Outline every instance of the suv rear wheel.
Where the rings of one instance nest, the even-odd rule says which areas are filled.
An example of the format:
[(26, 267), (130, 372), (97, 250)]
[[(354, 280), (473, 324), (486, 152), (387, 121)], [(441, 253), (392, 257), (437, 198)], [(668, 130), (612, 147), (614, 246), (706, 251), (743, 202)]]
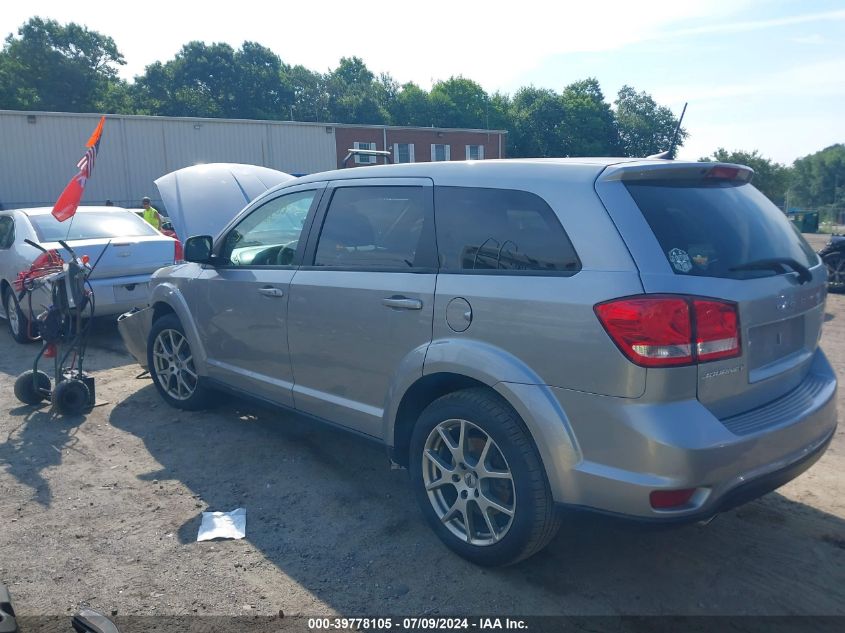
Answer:
[(412, 433), (410, 463), (412, 484), (419, 504), (428, 522), (443, 542), (458, 554), (477, 564), (491, 566), (512, 564), (530, 556), (542, 549), (555, 535), (559, 526), (559, 517), (553, 502), (543, 467), (532, 440), (519, 417), (499, 396), (481, 388), (460, 391), (441, 397), (426, 408), (419, 419)]
[(149, 335), (147, 349), (148, 367), (154, 383), (162, 398), (173, 407), (186, 410), (197, 410), (211, 405), (212, 391), (203, 384), (203, 380), (196, 371), (191, 348), (179, 319), (175, 314), (168, 314), (155, 321)]

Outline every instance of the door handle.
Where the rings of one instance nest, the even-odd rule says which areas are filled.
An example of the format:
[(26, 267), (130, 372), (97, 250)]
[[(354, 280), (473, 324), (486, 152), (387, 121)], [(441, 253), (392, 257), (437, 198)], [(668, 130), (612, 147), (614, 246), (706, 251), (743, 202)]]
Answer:
[(278, 288), (272, 287), (262, 287), (257, 291), (262, 295), (270, 297), (284, 297), (284, 291)]
[(410, 310), (421, 310), (423, 306), (423, 302), (421, 300), (404, 297), (398, 296), (400, 297), (392, 297), (384, 298), (382, 302), (385, 306), (392, 308)]

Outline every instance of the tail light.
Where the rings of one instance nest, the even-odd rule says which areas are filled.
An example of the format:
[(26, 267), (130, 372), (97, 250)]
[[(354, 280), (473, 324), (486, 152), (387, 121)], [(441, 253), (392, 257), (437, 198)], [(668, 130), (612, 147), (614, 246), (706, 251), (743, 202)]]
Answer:
[(174, 238), (174, 263), (178, 263), (183, 261), (184, 257), (183, 246), (181, 242), (178, 238)]
[(740, 352), (739, 319), (736, 304), (731, 302), (673, 295), (644, 295), (615, 300), (596, 305), (594, 309), (604, 328), (626, 357), (636, 364), (646, 367), (665, 367), (685, 365), (738, 356)]
[(707, 361), (733, 357), (739, 355), (739, 333), (737, 309), (735, 304), (721, 301), (698, 299), (692, 299), (696, 338), (695, 352), (699, 361)]

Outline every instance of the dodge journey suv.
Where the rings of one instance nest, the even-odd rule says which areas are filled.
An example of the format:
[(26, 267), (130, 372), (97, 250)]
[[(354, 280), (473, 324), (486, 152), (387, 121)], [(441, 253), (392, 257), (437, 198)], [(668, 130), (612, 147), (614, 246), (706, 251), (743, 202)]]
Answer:
[[(348, 169), (294, 179), (283, 176), (212, 235), (196, 235), (185, 242), (185, 263), (158, 270), (151, 283), (149, 308), (122, 316), (119, 326), (128, 348), (149, 371), (162, 398), (176, 408), (205, 408), (214, 392), (228, 389), (383, 442), (393, 462), (409, 469), (411, 487), (426, 520), (444, 543), (465, 558), (486, 566), (513, 563), (536, 553), (551, 540), (567, 509), (581, 508), (649, 522), (701, 521), (772, 490), (809, 468), (827, 448), (836, 429), (835, 375), (818, 344), (824, 316), (826, 269), (783, 214), (751, 184), (752, 170), (738, 165), (638, 159), (553, 159), (409, 164)], [(249, 168), (231, 166), (227, 178), (190, 179), (176, 172), (158, 183), (173, 217), (203, 216), (219, 185), (245, 191)], [(191, 199), (204, 202), (197, 209), (176, 208)]]

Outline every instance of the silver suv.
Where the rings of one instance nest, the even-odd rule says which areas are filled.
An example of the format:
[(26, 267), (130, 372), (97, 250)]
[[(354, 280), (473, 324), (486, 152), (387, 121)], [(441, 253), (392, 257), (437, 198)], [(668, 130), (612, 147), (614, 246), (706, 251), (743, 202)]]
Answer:
[[(152, 279), (150, 307), (121, 318), (120, 328), (128, 348), (149, 371), (164, 401), (183, 410), (206, 407), (217, 390), (228, 390), (293, 410), (382, 442), (393, 462), (409, 469), (413, 492), (427, 521), (446, 545), (480, 565), (512, 564), (537, 552), (553, 538), (565, 509), (586, 509), (652, 522), (701, 521), (776, 488), (804, 471), (821, 456), (836, 430), (835, 375), (818, 345), (826, 298), (824, 265), (784, 215), (750, 184), (752, 171), (737, 165), (656, 160), (556, 159), (409, 164), (348, 169), (291, 179), (257, 197), (216, 235), (191, 237), (184, 246), (187, 263), (160, 269)], [(187, 196), (184, 184), (162, 195), (175, 208)], [(171, 211), (171, 217), (201, 216), (201, 207)]]

